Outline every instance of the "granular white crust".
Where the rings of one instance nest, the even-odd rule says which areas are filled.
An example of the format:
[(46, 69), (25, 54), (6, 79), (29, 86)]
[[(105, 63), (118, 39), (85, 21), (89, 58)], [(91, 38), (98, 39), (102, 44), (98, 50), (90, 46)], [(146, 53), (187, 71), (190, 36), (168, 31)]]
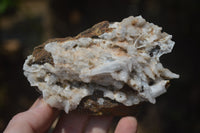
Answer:
[[(37, 86), (42, 93), (46, 102), (52, 106), (60, 109), (64, 109), (66, 113), (71, 110), (76, 109), (82, 99), (87, 96), (92, 95), (95, 90), (103, 91), (103, 96), (114, 100), (127, 106), (131, 106), (139, 103), (143, 101), (148, 101), (155, 104), (155, 98), (160, 95), (166, 92), (166, 85), (170, 79), (179, 77), (179, 75), (173, 73), (163, 67), (159, 60), (159, 57), (164, 54), (171, 52), (175, 42), (171, 41), (172, 36), (166, 33), (161, 32), (162, 28), (147, 22), (140, 16), (136, 17), (131, 16), (125, 19), (120, 22), (110, 23), (108, 28), (113, 29), (101, 34), (97, 38), (87, 37), (81, 37), (60, 42), (56, 41), (50, 42), (45, 45), (45, 50), (50, 53), (53, 59), (53, 65), (49, 63), (39, 64), (29, 64), (30, 61), (34, 61), (35, 57), (32, 55), (28, 56), (23, 68), (25, 76), (27, 77), (32, 87), (33, 86)], [(124, 85), (128, 86), (134, 91), (122, 91)], [(99, 104), (103, 104), (103, 98), (97, 100)]]

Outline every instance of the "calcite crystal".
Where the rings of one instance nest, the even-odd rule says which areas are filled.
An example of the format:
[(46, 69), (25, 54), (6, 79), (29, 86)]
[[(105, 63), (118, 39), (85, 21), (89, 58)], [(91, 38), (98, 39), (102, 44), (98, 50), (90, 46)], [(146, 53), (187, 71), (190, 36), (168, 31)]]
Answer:
[(109, 112), (108, 108), (112, 109), (122, 105), (123, 108), (135, 106), (144, 101), (148, 101), (152, 103), (156, 102), (155, 98), (164, 93), (169, 82), (169, 79), (179, 78), (179, 75), (175, 74), (163, 67), (159, 60), (160, 56), (171, 52), (175, 42), (171, 41), (172, 36), (164, 32), (161, 32), (162, 28), (152, 23), (147, 22), (140, 16), (135, 17), (131, 16), (124, 19), (120, 22), (109, 23), (108, 21), (104, 21), (95, 25), (91, 28), (74, 37), (70, 37), (50, 40), (43, 44), (35, 48), (33, 54), (28, 57), (23, 67), (25, 75), (32, 86), (36, 86), (41, 92), (46, 102), (53, 107), (64, 109), (66, 113), (77, 108), (83, 109), (87, 109), (93, 112)]

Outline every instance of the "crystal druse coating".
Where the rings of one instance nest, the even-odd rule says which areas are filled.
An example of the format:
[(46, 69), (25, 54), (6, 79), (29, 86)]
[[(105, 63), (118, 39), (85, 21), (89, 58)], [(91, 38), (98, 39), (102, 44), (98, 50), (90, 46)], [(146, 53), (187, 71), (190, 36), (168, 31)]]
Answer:
[(46, 102), (53, 107), (65, 110), (66, 113), (77, 108), (83, 98), (93, 95), (97, 91), (102, 92), (102, 96), (97, 99), (97, 104), (102, 105), (106, 102), (106, 98), (126, 106), (132, 106), (144, 101), (148, 101), (152, 103), (156, 102), (155, 98), (166, 92), (166, 87), (170, 79), (179, 78), (179, 75), (173, 73), (169, 70), (163, 67), (159, 60), (160, 56), (171, 52), (175, 43), (171, 40), (172, 36), (162, 31), (162, 28), (152, 23), (147, 22), (140, 16), (135, 17), (131, 16), (124, 19), (120, 22), (109, 23), (108, 21), (104, 21), (95, 25), (91, 28), (74, 37), (70, 37), (59, 39), (53, 39), (35, 48), (33, 54), (27, 57), (23, 67), (25, 75), (32, 86), (36, 86), (41, 92)]

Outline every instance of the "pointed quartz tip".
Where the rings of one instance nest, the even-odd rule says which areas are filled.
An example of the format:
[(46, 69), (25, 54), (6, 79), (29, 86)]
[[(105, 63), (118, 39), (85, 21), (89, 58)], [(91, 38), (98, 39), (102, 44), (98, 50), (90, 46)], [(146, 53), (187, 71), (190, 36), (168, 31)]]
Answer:
[(177, 78), (176, 79), (180, 78), (180, 75), (176, 74), (175, 73), (173, 78)]

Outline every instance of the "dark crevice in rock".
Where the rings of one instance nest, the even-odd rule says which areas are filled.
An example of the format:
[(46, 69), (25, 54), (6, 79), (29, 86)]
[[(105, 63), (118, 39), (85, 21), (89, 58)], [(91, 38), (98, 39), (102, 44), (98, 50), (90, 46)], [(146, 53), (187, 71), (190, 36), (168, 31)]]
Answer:
[(156, 46), (152, 48), (149, 52), (149, 55), (152, 57), (157, 54), (159, 53), (160, 47), (161, 46), (157, 45)]
[(125, 93), (128, 94), (135, 94), (139, 93), (128, 85), (126, 84), (125, 83), (122, 89), (120, 89), (120, 91)]

